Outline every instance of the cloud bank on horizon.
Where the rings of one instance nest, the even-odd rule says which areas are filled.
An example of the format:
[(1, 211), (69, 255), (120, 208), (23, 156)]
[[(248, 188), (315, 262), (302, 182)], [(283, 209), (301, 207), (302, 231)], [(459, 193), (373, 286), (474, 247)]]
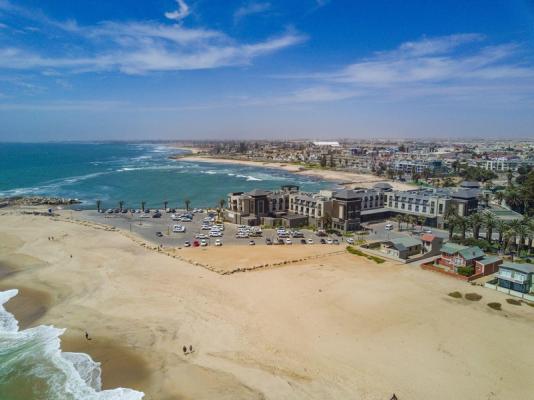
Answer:
[[(27, 140), (60, 139), (71, 135), (81, 138), (188, 137), (298, 137), (441, 136), (513, 136), (534, 137), (534, 66), (531, 22), (533, 13), (525, 1), (511, 1), (509, 6), (482, 7), (484, 2), (472, 2), (453, 25), (444, 17), (459, 10), (412, 4), (412, 8), (388, 3), (392, 12), (383, 14), (384, 4), (355, 7), (341, 1), (311, 0), (290, 5), (285, 2), (237, 1), (216, 5), (199, 0), (162, 0), (153, 4), (137, 1), (129, 16), (117, 1), (97, 9), (81, 2), (71, 6), (45, 2), (0, 0), (0, 119), (6, 121), (0, 129), (0, 140), (12, 140), (13, 133)], [(430, 23), (421, 23), (427, 13), (434, 16)], [(20, 118), (31, 113), (32, 119)]]

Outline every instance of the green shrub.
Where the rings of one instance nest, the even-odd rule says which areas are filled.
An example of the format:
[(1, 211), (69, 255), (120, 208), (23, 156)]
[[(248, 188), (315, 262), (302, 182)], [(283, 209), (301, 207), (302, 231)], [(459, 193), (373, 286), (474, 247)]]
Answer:
[(451, 297), (456, 298), (461, 298), (462, 296), (462, 294), (460, 292), (456, 291), (452, 292), (451, 291), (448, 295)]
[(458, 267), (457, 271), (458, 273), (459, 274), (468, 277), (474, 274), (474, 267), (470, 266), (465, 266), (467, 267)]
[(349, 253), (360, 256), (364, 257), (377, 263), (377, 264), (381, 264), (385, 262), (385, 260), (379, 257), (371, 255), (368, 255), (363, 252), (362, 251), (351, 246), (347, 246), (346, 249)]

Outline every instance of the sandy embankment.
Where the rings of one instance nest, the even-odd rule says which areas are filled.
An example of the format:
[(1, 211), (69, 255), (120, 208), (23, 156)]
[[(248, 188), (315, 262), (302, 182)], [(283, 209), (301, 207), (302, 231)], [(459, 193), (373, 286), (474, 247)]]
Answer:
[[(45, 323), (67, 328), (65, 348), (75, 351), (86, 351), (103, 363), (105, 386), (128, 386), (145, 391), (148, 399), (359, 399), (384, 400), (395, 392), (400, 399), (464, 400), (529, 398), (532, 391), (531, 372), (534, 366), (534, 349), (531, 345), (531, 333), (534, 326), (534, 307), (509, 305), (502, 293), (470, 285), (410, 266), (402, 266), (386, 263), (379, 265), (349, 254), (327, 256), (282, 267), (228, 275), (221, 275), (144, 248), (119, 233), (42, 217), (6, 213), (0, 216), (0, 261), (13, 271), (0, 282), (3, 287), (25, 287), (47, 293), (46, 312), (30, 324)], [(484, 298), (477, 302), (450, 298), (447, 292), (478, 292)], [(241, 247), (235, 250), (252, 259), (258, 248)], [(493, 301), (503, 303), (503, 311), (492, 311), (486, 304)], [(182, 345), (192, 345), (196, 352), (189, 355), (182, 354)], [(85, 330), (94, 338), (90, 343), (83, 340)], [(11, 260), (18, 257), (19, 263), (11, 269)], [(305, 251), (305, 247), (293, 246), (295, 252)], [(220, 257), (234, 257), (231, 252)], [(276, 246), (267, 249), (275, 253)]]
[(226, 159), (222, 159), (210, 157), (192, 156), (177, 158), (178, 161), (201, 162), (209, 163), (230, 164), (244, 165), (258, 167), (277, 169), (301, 175), (309, 176), (340, 183), (348, 187), (362, 187), (369, 188), (379, 182), (385, 182), (390, 183), (395, 190), (407, 190), (416, 188), (416, 186), (407, 183), (399, 182), (381, 178), (370, 174), (365, 174), (342, 171), (319, 169), (307, 169), (299, 165), (274, 162), (261, 162), (244, 160)]

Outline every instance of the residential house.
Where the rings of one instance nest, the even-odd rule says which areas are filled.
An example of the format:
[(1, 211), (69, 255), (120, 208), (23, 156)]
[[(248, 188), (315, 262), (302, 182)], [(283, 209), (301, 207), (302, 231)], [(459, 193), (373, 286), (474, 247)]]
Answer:
[(534, 293), (534, 284), (533, 280), (534, 270), (534, 265), (530, 264), (524, 264), (508, 262), (504, 262), (499, 268), (497, 276), (498, 281), (497, 284), (499, 287), (511, 290), (525, 294)]
[(421, 240), (415, 238), (409, 237), (401, 237), (403, 238), (398, 238), (387, 241), (381, 243), (380, 250), (383, 253), (397, 258), (406, 260), (410, 257), (416, 255), (421, 254), (423, 248)]
[(477, 246), (465, 246), (449, 242), (441, 247), (441, 256), (434, 262), (439, 266), (450, 272), (466, 276), (478, 275), (483, 276), (491, 274), (497, 271), (502, 261), (499, 257), (493, 256), (486, 256), (484, 252)]

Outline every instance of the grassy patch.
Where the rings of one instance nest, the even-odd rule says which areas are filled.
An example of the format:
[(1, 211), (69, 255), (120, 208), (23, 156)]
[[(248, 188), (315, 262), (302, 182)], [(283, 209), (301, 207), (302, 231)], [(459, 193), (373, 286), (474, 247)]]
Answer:
[(510, 298), (506, 299), (507, 303), (514, 305), (521, 306), (522, 302), (518, 300)]
[(496, 302), (492, 302), (487, 304), (487, 305), (494, 310), (501, 311), (502, 309), (501, 303)]
[(483, 298), (482, 297), (482, 296), (476, 293), (468, 293), (464, 295), (467, 300), (474, 301), (478, 301)]
[(530, 307), (534, 307), (534, 303), (522, 300), (524, 301), (521, 301), (525, 304), (529, 305)]
[(347, 246), (346, 249), (349, 253), (360, 256), (364, 257), (377, 263), (380, 264), (385, 262), (385, 260), (379, 257), (371, 255), (368, 255), (360, 250), (355, 248), (351, 246)]
[(461, 298), (462, 296), (462, 294), (460, 292), (456, 291), (452, 292), (451, 292), (447, 295), (454, 298)]

